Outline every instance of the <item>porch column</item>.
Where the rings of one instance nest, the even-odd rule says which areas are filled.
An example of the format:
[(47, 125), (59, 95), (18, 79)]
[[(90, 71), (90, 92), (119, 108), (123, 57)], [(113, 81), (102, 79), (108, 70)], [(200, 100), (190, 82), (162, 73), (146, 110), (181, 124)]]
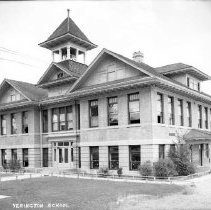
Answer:
[(67, 59), (70, 59), (70, 46), (67, 46)]

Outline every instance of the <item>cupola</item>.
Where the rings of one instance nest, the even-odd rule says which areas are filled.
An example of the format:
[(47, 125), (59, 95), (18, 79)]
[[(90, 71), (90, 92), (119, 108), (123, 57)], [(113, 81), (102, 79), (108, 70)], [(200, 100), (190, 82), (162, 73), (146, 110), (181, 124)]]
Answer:
[(96, 45), (90, 41), (69, 16), (69, 12), (70, 10), (68, 8), (67, 13), (68, 11), (68, 16), (59, 26), (49, 37), (47, 40), (38, 45), (47, 49), (51, 50), (52, 54), (52, 58), (53, 62), (60, 62), (66, 60), (73, 60), (85, 64), (86, 60), (86, 52), (97, 47), (97, 45)]

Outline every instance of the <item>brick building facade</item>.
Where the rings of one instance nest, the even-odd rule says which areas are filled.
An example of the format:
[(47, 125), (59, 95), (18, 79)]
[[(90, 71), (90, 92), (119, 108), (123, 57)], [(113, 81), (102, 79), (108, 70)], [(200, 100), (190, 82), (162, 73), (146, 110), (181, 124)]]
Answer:
[(0, 89), (0, 113), (1, 117), (0, 124), (1, 128), (0, 143), (0, 166), (12, 159), (18, 159), (24, 167), (50, 167), (71, 169), (80, 168), (87, 171), (94, 171), (102, 167), (107, 167), (111, 170), (115, 170), (119, 167), (123, 168), (123, 173), (133, 173), (137, 168), (139, 164), (149, 160), (153, 162), (166, 157), (170, 146), (174, 145), (180, 135), (190, 146), (192, 161), (202, 167), (210, 166), (211, 114), (211, 97), (200, 90), (201, 82), (209, 80), (209, 76), (194, 67), (180, 63), (154, 68), (143, 62), (143, 54), (139, 52), (134, 53), (132, 60), (104, 48), (88, 67), (85, 63), (86, 53), (96, 47), (68, 16), (46, 41), (38, 45), (51, 51), (53, 60), (36, 85), (23, 82), (5, 79), (2, 83)]

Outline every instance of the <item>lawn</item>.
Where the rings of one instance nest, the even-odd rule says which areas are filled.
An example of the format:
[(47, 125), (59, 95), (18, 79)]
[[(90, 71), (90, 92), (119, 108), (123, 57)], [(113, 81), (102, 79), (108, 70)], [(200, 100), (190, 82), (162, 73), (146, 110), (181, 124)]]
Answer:
[[(44, 204), (44, 209), (55, 209), (92, 210), (101, 210), (110, 209), (112, 203), (113, 207), (118, 197), (129, 195), (145, 194), (148, 195), (158, 195), (160, 196), (181, 191), (183, 188), (175, 185), (155, 184), (129, 183), (94, 180), (77, 179), (54, 177), (44, 177), (40, 178), (37, 178), (13, 181), (4, 182), (0, 183), (0, 195), (6, 195), (12, 197), (0, 199), (0, 210), (8, 210), (13, 209), (13, 204), (35, 204)], [(57, 203), (66, 204), (70, 207), (66, 208), (49, 208), (47, 207), (49, 203)]]

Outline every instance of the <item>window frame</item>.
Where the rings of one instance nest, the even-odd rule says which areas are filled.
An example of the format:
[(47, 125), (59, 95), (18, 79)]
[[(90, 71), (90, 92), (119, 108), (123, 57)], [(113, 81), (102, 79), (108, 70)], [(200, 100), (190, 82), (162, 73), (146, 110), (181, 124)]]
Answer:
[[(89, 147), (90, 161), (90, 169), (99, 169), (99, 146), (91, 146)], [(94, 157), (98, 157), (96, 159), (96, 161)]]
[[(157, 113), (157, 123), (162, 124), (164, 124), (164, 107), (163, 94), (158, 92), (157, 95), (156, 104), (157, 104), (156, 108), (157, 110), (156, 109)], [(161, 112), (158, 112), (158, 103), (159, 102), (159, 107), (160, 105)], [(159, 96), (159, 100), (158, 99)], [(158, 120), (159, 119), (161, 120)]]
[(11, 135), (19, 133), (17, 132), (17, 128), (16, 117), (15, 118), (16, 114), (15, 113), (11, 113), (10, 118), (11, 116), (11, 122), (10, 120), (11, 124), (10, 122), (11, 128)]
[[(7, 135), (7, 126), (6, 115), (1, 115), (1, 135)], [(2, 126), (5, 124), (5, 127)], [(3, 123), (4, 122), (6, 123)], [(4, 133), (4, 131), (5, 131), (5, 132)]]
[[(168, 96), (168, 124), (171, 125), (175, 125), (175, 116), (174, 101), (174, 97), (170, 96)], [(170, 114), (169, 111), (169, 110), (171, 110)]]
[[(134, 93), (128, 94), (128, 124), (140, 124), (140, 95), (139, 92)], [(131, 103), (138, 103), (138, 108), (139, 110), (137, 111), (131, 111), (130, 106)], [(133, 113), (138, 114), (139, 119), (132, 121), (131, 116), (131, 114), (135, 114)], [(132, 97), (133, 96), (135, 97)]]
[[(89, 127), (92, 128), (99, 127), (99, 112), (98, 103), (98, 99), (93, 99), (95, 100), (90, 100), (89, 103)], [(97, 110), (97, 114), (96, 116), (92, 116), (92, 109), (93, 109), (96, 108)], [(91, 120), (95, 118), (96, 117), (97, 124), (95, 125), (91, 124), (94, 122)]]
[(186, 104), (186, 110), (187, 114), (186, 112), (187, 116), (188, 127), (192, 127), (192, 115), (191, 102), (187, 101)]
[[(112, 97), (109, 97), (107, 101), (107, 105), (108, 115), (108, 126), (118, 126), (119, 125), (118, 112), (118, 97), (116, 96)], [(113, 105), (116, 104), (117, 106), (117, 112), (113, 114), (113, 113), (110, 112), (110, 104), (112, 106)], [(118, 117), (116, 117), (117, 119), (117, 123), (115, 124), (111, 124), (110, 119), (111, 119), (111, 115), (115, 116), (114, 115)], [(111, 99), (115, 99), (117, 101), (113, 102), (110, 102)]]
[[(182, 99), (179, 99), (177, 100), (178, 104), (178, 110), (179, 122), (180, 126), (184, 126), (184, 115), (183, 104), (183, 100)], [(180, 110), (180, 114), (179, 112)]]
[(197, 106), (198, 110), (197, 109), (198, 116), (198, 128), (202, 129), (202, 105), (199, 105)]
[[(29, 114), (28, 116), (29, 112), (28, 111), (24, 111), (23, 113), (22, 111), (22, 133), (25, 134), (29, 133), (29, 123), (27, 121), (30, 119), (28, 118)], [(27, 130), (24, 129), (28, 128), (27, 129)], [(27, 119), (26, 117), (27, 115)]]
[(159, 144), (159, 159), (165, 159), (165, 144)]
[[(109, 170), (115, 170), (119, 169), (119, 147), (117, 146), (109, 146), (108, 149), (108, 160)], [(116, 154), (118, 160), (113, 160), (113, 159)], [(114, 166), (116, 167), (113, 167), (113, 163), (115, 163)], [(117, 149), (116, 150), (116, 151), (113, 150)]]
[[(137, 171), (139, 166), (140, 166), (141, 162), (141, 149), (141, 145), (129, 145), (129, 170), (132, 171)], [(139, 161), (133, 161), (132, 158), (133, 160), (133, 155), (137, 155), (138, 154), (139, 156), (140, 161), (139, 159)], [(136, 147), (140, 150), (139, 151), (133, 150), (135, 151), (132, 151), (132, 147)], [(134, 165), (135, 163), (135, 168), (133, 167)]]

